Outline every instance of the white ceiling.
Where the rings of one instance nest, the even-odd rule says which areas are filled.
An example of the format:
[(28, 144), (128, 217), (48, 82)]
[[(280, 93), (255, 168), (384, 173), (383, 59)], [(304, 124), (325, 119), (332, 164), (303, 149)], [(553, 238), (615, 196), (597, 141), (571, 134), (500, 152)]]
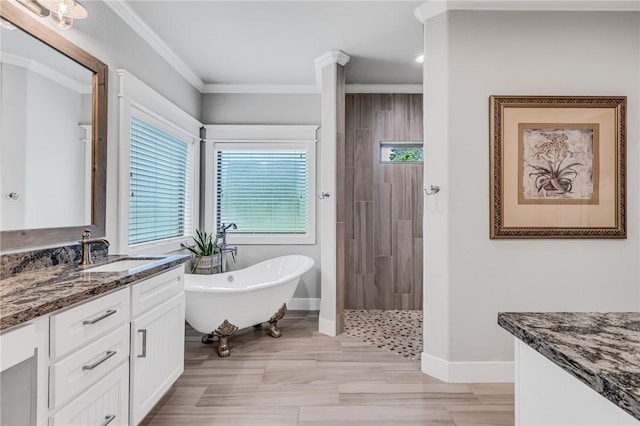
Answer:
[(244, 85), (315, 85), (314, 60), (331, 50), (341, 50), (350, 55), (351, 60), (346, 68), (347, 83), (368, 84), (421, 84), (423, 68), (412, 59), (422, 52), (422, 25), (413, 14), (420, 1), (216, 1), (211, 0), (185, 1), (172, 1), (126, 0), (125, 5), (205, 84)]

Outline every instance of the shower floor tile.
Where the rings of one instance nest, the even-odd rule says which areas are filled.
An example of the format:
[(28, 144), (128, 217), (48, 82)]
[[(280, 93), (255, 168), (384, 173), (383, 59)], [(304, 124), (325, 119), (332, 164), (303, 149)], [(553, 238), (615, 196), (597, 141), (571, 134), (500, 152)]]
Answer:
[(422, 311), (416, 310), (344, 310), (344, 320), (345, 334), (378, 347), (401, 355), (412, 360), (419, 360), (422, 348)]

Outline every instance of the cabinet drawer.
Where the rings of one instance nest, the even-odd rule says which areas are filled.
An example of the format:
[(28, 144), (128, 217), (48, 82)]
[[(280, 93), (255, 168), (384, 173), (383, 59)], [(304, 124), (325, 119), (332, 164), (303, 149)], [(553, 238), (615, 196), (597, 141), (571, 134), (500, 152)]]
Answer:
[(100, 426), (104, 425), (115, 426), (128, 426), (128, 395), (129, 373), (129, 364), (126, 362), (115, 369), (112, 373), (84, 392), (65, 407), (49, 418), (49, 426)]
[(127, 323), (111, 333), (88, 345), (68, 356), (50, 365), (50, 382), (49, 403), (51, 408), (60, 406), (85, 388), (93, 384), (103, 377), (117, 365), (128, 359), (129, 353), (129, 324)]
[(85, 345), (92, 340), (122, 324), (129, 321), (130, 315), (130, 304), (129, 287), (118, 291), (50, 316), (50, 357), (55, 360), (74, 349)]
[(131, 288), (131, 302), (132, 306), (131, 311), (134, 317), (168, 300), (184, 291), (184, 265), (181, 266), (133, 285)]

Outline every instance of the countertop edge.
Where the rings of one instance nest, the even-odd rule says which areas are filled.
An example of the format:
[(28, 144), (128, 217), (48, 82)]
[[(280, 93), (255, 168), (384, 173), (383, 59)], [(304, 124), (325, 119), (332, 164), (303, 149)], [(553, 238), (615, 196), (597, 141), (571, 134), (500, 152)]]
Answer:
[(545, 344), (544, 339), (536, 335), (506, 316), (511, 312), (500, 312), (498, 315), (498, 324), (504, 329), (565, 371), (570, 374), (629, 414), (636, 419), (640, 420), (640, 398), (620, 388), (617, 384), (606, 378), (602, 377), (592, 370), (577, 362), (573, 362), (569, 356), (558, 350)]
[(98, 285), (92, 288), (84, 289), (66, 297), (52, 300), (41, 304), (36, 307), (25, 309), (16, 314), (0, 318), (0, 332), (4, 332), (9, 329), (27, 322), (39, 317), (50, 314), (55, 312), (92, 299), (105, 294), (125, 287), (138, 281), (146, 279), (163, 272), (180, 266), (188, 261), (189, 255), (168, 255), (165, 262), (128, 275), (113, 274), (114, 279), (108, 283)]

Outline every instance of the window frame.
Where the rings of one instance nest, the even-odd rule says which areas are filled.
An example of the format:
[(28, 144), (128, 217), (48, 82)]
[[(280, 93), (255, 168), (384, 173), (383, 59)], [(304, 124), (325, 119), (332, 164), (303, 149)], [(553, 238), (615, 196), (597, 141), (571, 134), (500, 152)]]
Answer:
[(378, 153), (379, 163), (384, 165), (393, 164), (423, 164), (425, 160), (409, 161), (397, 161), (387, 160), (383, 159), (383, 148), (397, 148), (422, 149), (423, 157), (424, 158), (424, 141), (415, 141), (409, 140), (405, 141), (387, 140), (380, 140), (378, 144)]
[[(119, 208), (118, 227), (118, 252), (124, 254), (158, 254), (180, 250), (180, 243), (190, 243), (198, 225), (199, 217), (199, 206), (200, 144), (199, 131), (201, 124), (169, 101), (124, 70), (119, 70), (120, 78), (130, 84), (120, 85), (131, 89), (129, 93), (120, 93), (119, 124)], [(188, 182), (188, 189), (190, 216), (183, 236), (179, 237), (129, 245), (129, 201), (130, 177), (131, 124), (133, 116), (186, 143), (188, 154), (188, 165), (191, 169), (190, 182)], [(146, 105), (153, 105), (153, 109), (146, 107)]]
[(304, 234), (242, 234), (228, 233), (227, 240), (228, 244), (243, 245), (311, 245), (316, 244), (316, 208), (317, 156), (316, 147), (317, 141), (316, 132), (319, 126), (275, 125), (206, 125), (207, 135), (205, 148), (206, 168), (205, 175), (204, 190), (204, 225), (206, 230), (215, 231), (217, 206), (216, 194), (217, 186), (217, 152), (221, 149), (271, 150), (286, 149), (307, 151), (308, 170), (307, 195), (308, 232)]

